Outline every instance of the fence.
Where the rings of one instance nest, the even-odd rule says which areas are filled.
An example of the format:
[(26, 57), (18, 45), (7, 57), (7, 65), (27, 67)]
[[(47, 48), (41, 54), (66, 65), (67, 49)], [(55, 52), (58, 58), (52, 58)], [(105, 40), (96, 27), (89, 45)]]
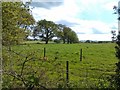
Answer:
[[(66, 86), (68, 89), (69, 85), (69, 61), (66, 61)], [(82, 54), (82, 49), (80, 49), (80, 55), (79, 53), (80, 57), (80, 61), (82, 61), (82, 56), (83, 52)], [(43, 51), (44, 55), (44, 59), (46, 56), (46, 48), (44, 46), (44, 53)]]

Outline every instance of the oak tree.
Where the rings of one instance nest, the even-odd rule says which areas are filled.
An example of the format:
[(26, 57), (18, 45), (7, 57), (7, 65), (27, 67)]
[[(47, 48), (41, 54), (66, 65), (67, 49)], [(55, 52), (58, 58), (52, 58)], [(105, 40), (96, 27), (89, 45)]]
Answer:
[(55, 35), (56, 29), (57, 31), (57, 26), (54, 22), (50, 21), (48, 21), (44, 19), (45, 20), (41, 20), (37, 22), (37, 26), (35, 28), (33, 32), (33, 36), (38, 36), (44, 40), (47, 45), (48, 43), (48, 41), (52, 39)]

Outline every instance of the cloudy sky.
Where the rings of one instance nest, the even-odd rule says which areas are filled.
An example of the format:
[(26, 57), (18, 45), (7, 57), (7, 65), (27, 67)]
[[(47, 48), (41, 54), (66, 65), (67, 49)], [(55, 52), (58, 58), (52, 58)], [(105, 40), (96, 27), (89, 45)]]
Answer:
[(117, 32), (118, 23), (117, 19), (117, 15), (114, 15), (113, 12), (114, 12), (112, 8), (113, 8), (114, 5), (118, 5), (118, 1), (120, 0), (32, 0), (31, 8), (33, 8), (32, 11), (32, 13), (36, 21), (44, 19), (48, 20), (53, 21), (58, 24), (63, 24), (69, 27), (76, 32), (79, 38), (79, 40), (95, 40), (100, 41), (98, 40), (110, 41), (111, 39), (111, 30), (116, 30)]

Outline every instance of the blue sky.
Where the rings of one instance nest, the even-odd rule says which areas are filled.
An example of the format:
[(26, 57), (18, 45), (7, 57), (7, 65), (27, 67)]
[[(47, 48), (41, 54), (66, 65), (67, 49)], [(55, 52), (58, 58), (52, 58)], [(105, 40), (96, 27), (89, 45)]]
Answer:
[(78, 34), (79, 40), (94, 40), (101, 41), (99, 40), (110, 41), (111, 39), (111, 30), (115, 30), (117, 31), (118, 26), (117, 15), (114, 15), (113, 13), (113, 9), (112, 9), (114, 5), (117, 5), (119, 0), (58, 0), (32, 0), (32, 2), (31, 7), (35, 7), (32, 9), (32, 13), (36, 21), (44, 19), (48, 20), (53, 21), (56, 23), (64, 24), (64, 25), (68, 26)]

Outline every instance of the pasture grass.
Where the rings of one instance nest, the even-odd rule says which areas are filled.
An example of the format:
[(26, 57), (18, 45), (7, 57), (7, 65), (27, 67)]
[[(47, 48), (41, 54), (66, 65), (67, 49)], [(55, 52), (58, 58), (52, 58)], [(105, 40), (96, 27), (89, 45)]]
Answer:
[[(113, 43), (100, 43), (102, 44), (94, 43), (88, 43), (70, 44), (40, 44), (32, 43), (28, 43), (24, 45), (17, 45), (12, 47), (12, 49), (18, 52), (22, 52), (23, 55), (29, 52), (30, 53), (33, 51), (37, 51), (37, 49), (39, 53), (36, 53), (36, 57), (41, 58), (43, 58), (44, 54), (43, 53), (44, 48), (46, 48), (46, 57), (47, 59), (43, 62), (45, 63), (39, 62), (34, 62), (34, 66), (33, 69), (38, 70), (38, 66), (42, 64), (42, 68), (46, 67), (48, 71), (47, 72), (46, 74), (50, 80), (54, 82), (59, 76), (60, 73), (58, 72), (62, 72), (62, 75), (65, 81), (66, 75), (66, 61), (69, 61), (69, 83), (72, 83), (73, 87), (84, 88), (96, 87), (96, 84), (98, 87), (101, 82), (103, 83), (103, 87), (108, 87), (109, 82), (107, 80), (110, 76), (111, 75), (115, 74), (115, 63), (117, 62), (117, 58), (115, 56), (115, 48), (114, 50), (115, 44)], [(82, 61), (80, 61), (80, 49), (82, 49), (83, 53), (82, 57)], [(60, 66), (55, 65), (57, 64), (60, 64)], [(47, 62), (52, 62), (52, 64), (51, 64)], [(60, 70), (58, 69), (63, 68)], [(56, 62), (58, 62), (58, 63), (54, 63)], [(17, 66), (16, 68), (18, 68)], [(55, 59), (55, 62), (54, 61)]]

